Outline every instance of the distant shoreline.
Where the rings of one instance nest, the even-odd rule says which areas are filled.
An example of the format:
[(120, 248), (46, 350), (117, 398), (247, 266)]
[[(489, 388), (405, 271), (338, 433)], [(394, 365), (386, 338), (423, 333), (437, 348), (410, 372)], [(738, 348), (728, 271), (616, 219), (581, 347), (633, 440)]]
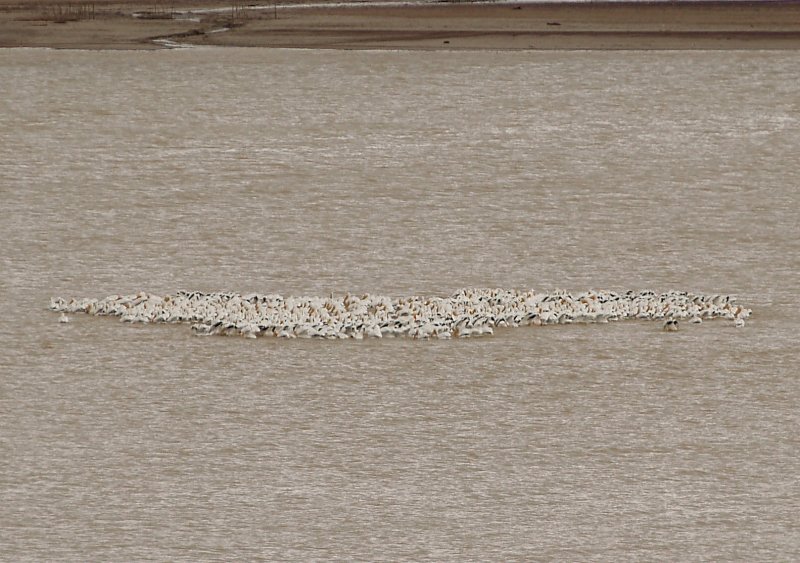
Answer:
[(96, 0), (0, 0), (0, 47), (44, 47), (68, 49), (159, 49), (180, 44), (256, 47), (339, 49), (470, 49), (515, 50), (630, 49), (647, 50), (670, 49), (800, 49), (800, 2), (785, 0), (748, 0), (618, 1), (462, 2), (414, 3), (342, 3), (322, 0), (273, 2), (158, 0), (132, 1)]

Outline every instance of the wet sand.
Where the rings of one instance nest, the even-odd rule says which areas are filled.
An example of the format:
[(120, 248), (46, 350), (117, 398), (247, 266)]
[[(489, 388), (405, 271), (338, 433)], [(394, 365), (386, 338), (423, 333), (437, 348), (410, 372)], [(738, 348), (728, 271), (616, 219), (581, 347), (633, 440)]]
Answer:
[(776, 1), (732, 2), (658, 2), (526, 3), (478, 4), (465, 2), (418, 5), (335, 4), (331, 2), (267, 2), (151, 0), (145, 2), (24, 0), (0, 0), (0, 47), (41, 47), (95, 49), (158, 49), (173, 42), (202, 45), (309, 48), (370, 49), (800, 49), (800, 2)]

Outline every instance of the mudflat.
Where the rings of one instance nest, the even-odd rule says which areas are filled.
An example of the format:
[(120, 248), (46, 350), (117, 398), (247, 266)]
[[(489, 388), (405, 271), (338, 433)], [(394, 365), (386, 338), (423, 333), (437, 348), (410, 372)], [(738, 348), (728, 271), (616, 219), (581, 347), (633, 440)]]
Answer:
[(180, 44), (258, 47), (361, 49), (708, 49), (800, 49), (800, 1), (598, 2), (552, 2), (488, 3), (448, 2), (416, 4), (370, 2), (350, 3), (296, 0), (282, 2), (185, 0), (114, 1), (0, 0), (0, 47), (40, 47), (94, 49), (155, 49)]

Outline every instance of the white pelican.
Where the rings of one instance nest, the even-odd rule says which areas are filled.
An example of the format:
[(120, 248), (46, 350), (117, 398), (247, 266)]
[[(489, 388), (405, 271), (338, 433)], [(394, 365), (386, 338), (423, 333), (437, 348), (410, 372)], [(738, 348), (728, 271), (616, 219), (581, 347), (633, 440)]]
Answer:
[(97, 316), (113, 315), (127, 322), (156, 323), (187, 323), (197, 335), (239, 335), (248, 338), (265, 335), (287, 338), (302, 337), (353, 338), (401, 336), (421, 338), (440, 338), (491, 335), (494, 327), (592, 322), (603, 323), (626, 319), (662, 320), (664, 331), (677, 331), (680, 319), (699, 324), (706, 319), (725, 318), (737, 327), (742, 327), (752, 310), (736, 305), (734, 297), (725, 295), (697, 295), (676, 291), (658, 294), (650, 290), (621, 293), (592, 290), (574, 295), (562, 290), (549, 293), (521, 292), (516, 290), (468, 288), (460, 290), (446, 298), (417, 296), (395, 298), (366, 294), (360, 297), (346, 293), (342, 298), (298, 297), (276, 295), (189, 292), (183, 291), (161, 297), (140, 291), (134, 294), (109, 296), (100, 300), (51, 298), (49, 308), (62, 315), (58, 322), (69, 322), (67, 315), (80, 312)]

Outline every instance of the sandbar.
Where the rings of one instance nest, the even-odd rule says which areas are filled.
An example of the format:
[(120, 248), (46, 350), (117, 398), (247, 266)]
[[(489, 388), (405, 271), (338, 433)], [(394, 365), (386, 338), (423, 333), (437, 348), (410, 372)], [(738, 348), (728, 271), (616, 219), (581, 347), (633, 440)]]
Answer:
[(543, 2), (335, 2), (328, 0), (249, 1), (173, 0), (123, 1), (109, 0), (0, 0), (0, 47), (43, 47), (67, 49), (159, 49), (185, 45), (334, 49), (609, 50), (800, 49), (800, 1), (767, 1)]

